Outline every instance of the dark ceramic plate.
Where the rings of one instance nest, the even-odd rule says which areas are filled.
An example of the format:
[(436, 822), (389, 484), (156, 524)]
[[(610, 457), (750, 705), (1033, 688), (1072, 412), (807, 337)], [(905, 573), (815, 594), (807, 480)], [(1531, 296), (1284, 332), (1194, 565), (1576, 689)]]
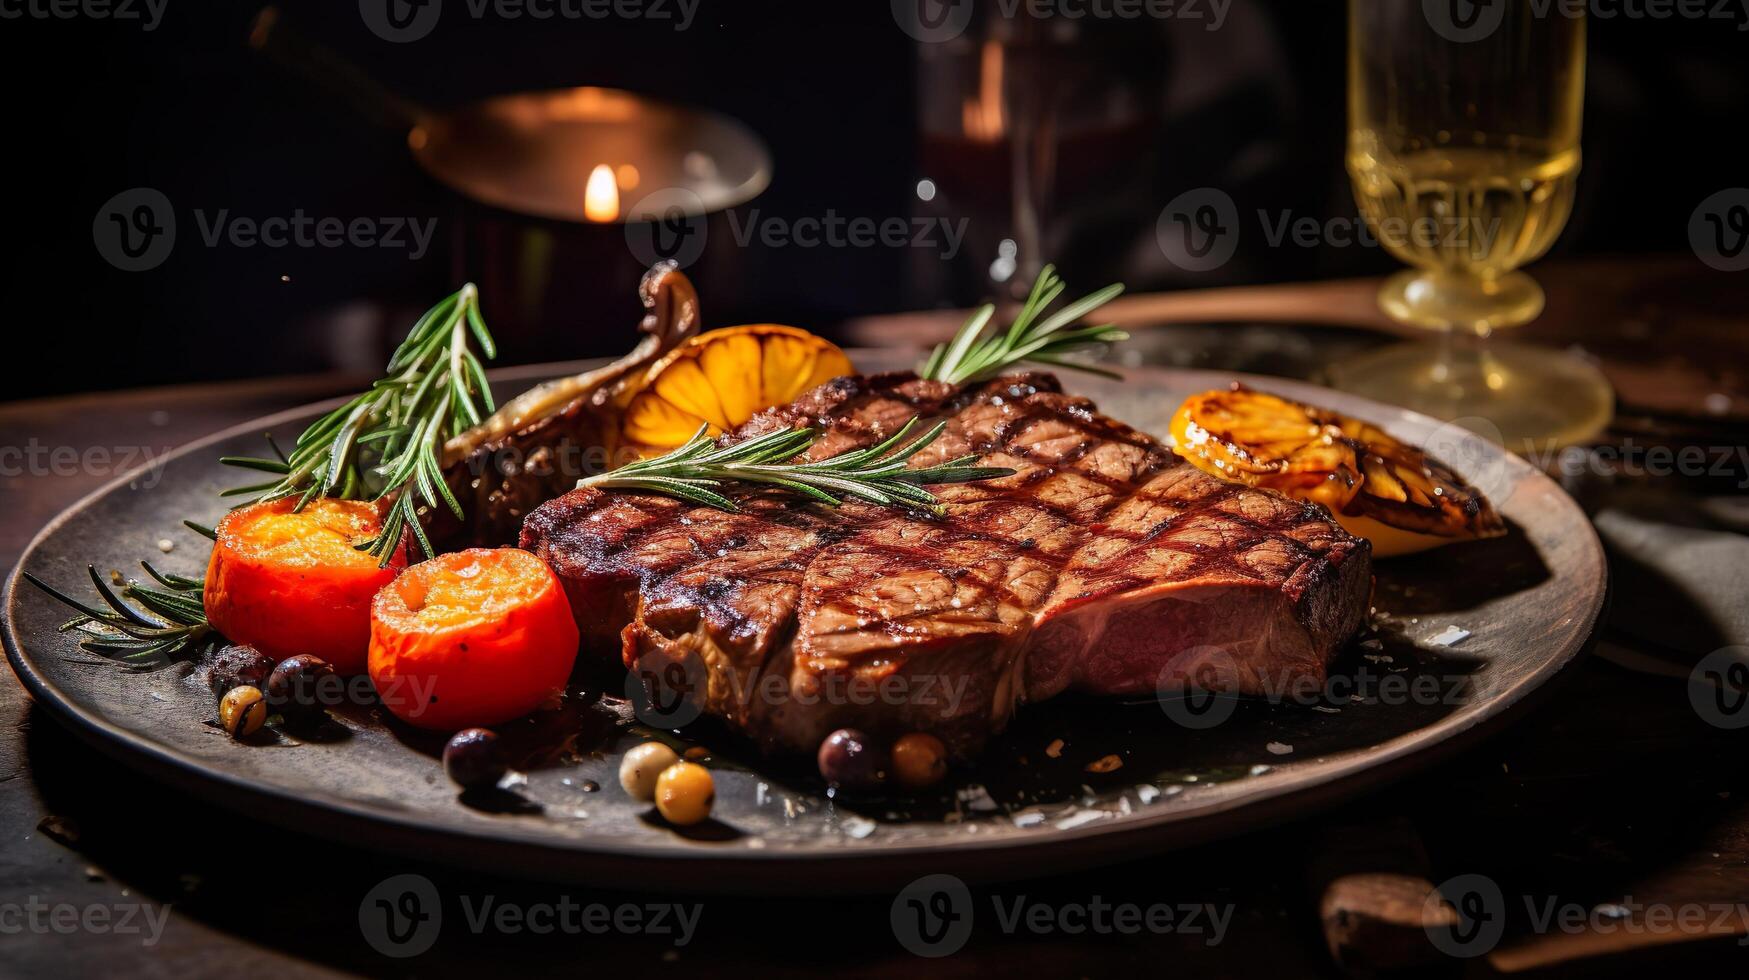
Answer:
[[(714, 820), (683, 834), (667, 828), (617, 788), (618, 751), (638, 739), (616, 699), (580, 692), (567, 709), (506, 728), (533, 761), (503, 792), (459, 798), (435, 762), (438, 740), (386, 724), (371, 706), (347, 708), (314, 739), (238, 745), (209, 725), (214, 701), (185, 664), (132, 674), (86, 653), (56, 629), (66, 612), (13, 574), (6, 587), (5, 646), (15, 668), (38, 702), (101, 747), (189, 790), (279, 824), (417, 855), (547, 876), (730, 891), (854, 890), (892, 887), (923, 873), (952, 872), (970, 878), (1020, 877), (1155, 852), (1290, 819), (1426, 764), (1504, 719), (1582, 651), (1605, 598), (1605, 562), (1598, 540), (1576, 503), (1524, 462), (1424, 418), (1306, 385), (1262, 377), (1246, 382), (1381, 423), (1400, 438), (1427, 445), (1488, 492), (1512, 527), (1509, 536), (1378, 563), (1375, 601), (1379, 627), (1342, 656), (1329, 690), (1203, 705), (1066, 698), (1025, 708), (977, 766), (937, 794), (833, 801), (805, 764), (762, 761), (734, 738), (705, 724), (687, 729), (684, 740), (711, 750), (719, 797)], [(216, 463), (222, 453), (259, 453), (264, 430), (290, 436), (314, 408), (251, 423), (184, 448), (154, 473), (134, 474), (73, 505), (38, 535), (18, 567), (82, 595), (84, 565), (132, 571), (143, 557), (173, 572), (200, 574), (208, 548), (181, 520), (214, 521), (224, 506), (215, 494), (239, 475)], [(1116, 382), (1088, 376), (1067, 381), (1120, 419), (1159, 434), (1184, 395), (1236, 380), (1228, 374), (1140, 369)], [(503, 394), (574, 364), (504, 374)], [(854, 357), (865, 370), (903, 366), (910, 357), (862, 351)]]

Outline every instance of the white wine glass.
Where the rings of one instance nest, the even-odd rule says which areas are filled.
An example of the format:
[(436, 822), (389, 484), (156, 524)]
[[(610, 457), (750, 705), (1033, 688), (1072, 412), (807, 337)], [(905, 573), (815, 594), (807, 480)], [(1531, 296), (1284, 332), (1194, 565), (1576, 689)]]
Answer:
[(1571, 211), (1580, 166), (1586, 24), (1583, 10), (1525, 0), (1350, 0), (1347, 165), (1358, 206), (1384, 248), (1411, 268), (1390, 277), (1379, 292), (1380, 307), (1396, 321), (1437, 333), (1435, 341), (1395, 345), (1330, 368), (1337, 387), (1466, 425), (1522, 453), (1590, 440), (1609, 424), (1614, 392), (1592, 364), (1562, 351), (1498, 343), (1493, 332), (1530, 322), (1544, 310), (1543, 290), (1519, 268), (1544, 254), (1559, 235)]

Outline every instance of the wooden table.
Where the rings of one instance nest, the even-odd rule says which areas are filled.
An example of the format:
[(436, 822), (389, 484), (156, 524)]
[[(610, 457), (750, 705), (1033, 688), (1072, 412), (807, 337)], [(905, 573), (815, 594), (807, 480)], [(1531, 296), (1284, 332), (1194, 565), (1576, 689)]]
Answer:
[[(1364, 958), (1423, 957), (1419, 927), (1389, 921), (1421, 915), (1414, 884), (1479, 873), (1501, 884), (1510, 912), (1506, 941), (1480, 961), (1430, 958), (1434, 973), (1636, 976), (1652, 965), (1666, 971), (1740, 968), (1749, 958), (1737, 935), (1708, 935), (1712, 926), (1643, 936), (1605, 927), (1537, 932), (1531, 919), (1552, 901), (1588, 912), (1614, 904), (1727, 906), (1749, 900), (1749, 734), (1710, 728), (1691, 710), (1685, 682), (1632, 672), (1594, 656), (1568, 673), (1538, 709), (1515, 728), (1450, 763), (1364, 800), (1293, 825), (1176, 855), (1068, 876), (973, 890), (984, 911), (990, 902), (1202, 904), (1231, 910), (1231, 924), (1218, 944), (1205, 935), (1006, 935), (986, 912), (963, 952), (947, 960), (920, 961), (900, 948), (889, 925), (890, 895), (845, 901), (742, 901), (667, 895), (654, 899), (703, 903), (698, 935), (680, 950), (651, 935), (471, 934), (458, 903), (644, 902), (652, 897), (587, 889), (451, 871), (254, 825), (144, 779), (85, 745), (31, 705), (9, 672), (0, 682), (0, 972), (9, 975), (480, 975), (482, 971), (760, 971), (777, 977), (817, 973), (1098, 976), (1172, 971), (1190, 975), (1282, 977), (1342, 975), (1327, 944), (1346, 940), (1345, 967), (1363, 973)], [(59, 509), (113, 475), (96, 463), (57, 468), (46, 454), (61, 446), (91, 462), (90, 447), (158, 452), (229, 424), (355, 388), (359, 379), (296, 379), (79, 397), (0, 407), (0, 447), (40, 447), (36, 473), (0, 472), (0, 567), (10, 567), (34, 531)], [(413, 960), (384, 959), (360, 935), (359, 903), (378, 881), (406, 871), (428, 876), (445, 898), (446, 922), (436, 947)], [(159, 943), (147, 947), (138, 935), (54, 928), (52, 911), (25, 918), (31, 908), (118, 909), (142, 902), (171, 909)], [(1242, 291), (1130, 301), (1198, 310), (1198, 319), (1258, 318), (1282, 292)], [(1343, 310), (1364, 321), (1371, 282), (1295, 288), (1293, 308)], [(851, 325), (890, 338), (932, 320), (927, 316)], [(1632, 646), (1619, 623), (1604, 626), (1602, 644)]]

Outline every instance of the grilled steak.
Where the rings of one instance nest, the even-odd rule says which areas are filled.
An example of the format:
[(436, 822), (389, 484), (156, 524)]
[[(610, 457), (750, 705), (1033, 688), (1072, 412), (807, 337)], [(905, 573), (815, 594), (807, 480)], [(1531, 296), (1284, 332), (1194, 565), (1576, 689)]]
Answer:
[(947, 430), (913, 465), (974, 453), (1018, 472), (998, 480), (934, 487), (947, 510), (943, 518), (850, 502), (833, 511), (768, 491), (738, 490), (739, 512), (729, 513), (653, 495), (578, 489), (536, 508), (525, 521), (520, 543), (546, 559), (563, 580), (586, 640), (620, 647), (626, 664), (647, 679), (690, 677), (701, 706), (772, 749), (810, 751), (833, 729), (850, 725), (881, 734), (933, 731), (964, 756), (1002, 727), (1016, 706), (1073, 689), (1102, 694), (1135, 694), (1182, 687), (1188, 678), (1217, 689), (1256, 694), (1297, 683), (1322, 683), (1328, 662), (1363, 620), (1370, 583), (1369, 546), (1334, 524), (1322, 508), (1204, 475), (1147, 435), (1097, 413), (1091, 401), (1064, 394), (1050, 375), (1031, 373), (962, 388), (905, 375), (842, 378), (758, 416), (728, 438), (739, 439), (791, 425), (816, 425), (824, 433), (809, 452), (815, 459), (876, 441), (913, 416), (950, 419)]

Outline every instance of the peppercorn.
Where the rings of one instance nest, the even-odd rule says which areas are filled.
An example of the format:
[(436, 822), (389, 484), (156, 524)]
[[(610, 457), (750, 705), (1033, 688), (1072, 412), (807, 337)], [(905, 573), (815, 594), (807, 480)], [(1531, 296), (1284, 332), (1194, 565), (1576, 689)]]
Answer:
[(271, 709), (282, 716), (288, 724), (306, 724), (320, 719), (324, 714), (322, 700), (326, 693), (322, 688), (326, 679), (337, 676), (333, 667), (321, 658), (306, 654), (288, 658), (277, 665), (269, 676), (265, 690), (267, 701)]
[(241, 740), (250, 736), (260, 730), (268, 715), (268, 710), (263, 693), (256, 686), (244, 685), (232, 689), (221, 699), (219, 707), (219, 720), (222, 728), (235, 739)]

